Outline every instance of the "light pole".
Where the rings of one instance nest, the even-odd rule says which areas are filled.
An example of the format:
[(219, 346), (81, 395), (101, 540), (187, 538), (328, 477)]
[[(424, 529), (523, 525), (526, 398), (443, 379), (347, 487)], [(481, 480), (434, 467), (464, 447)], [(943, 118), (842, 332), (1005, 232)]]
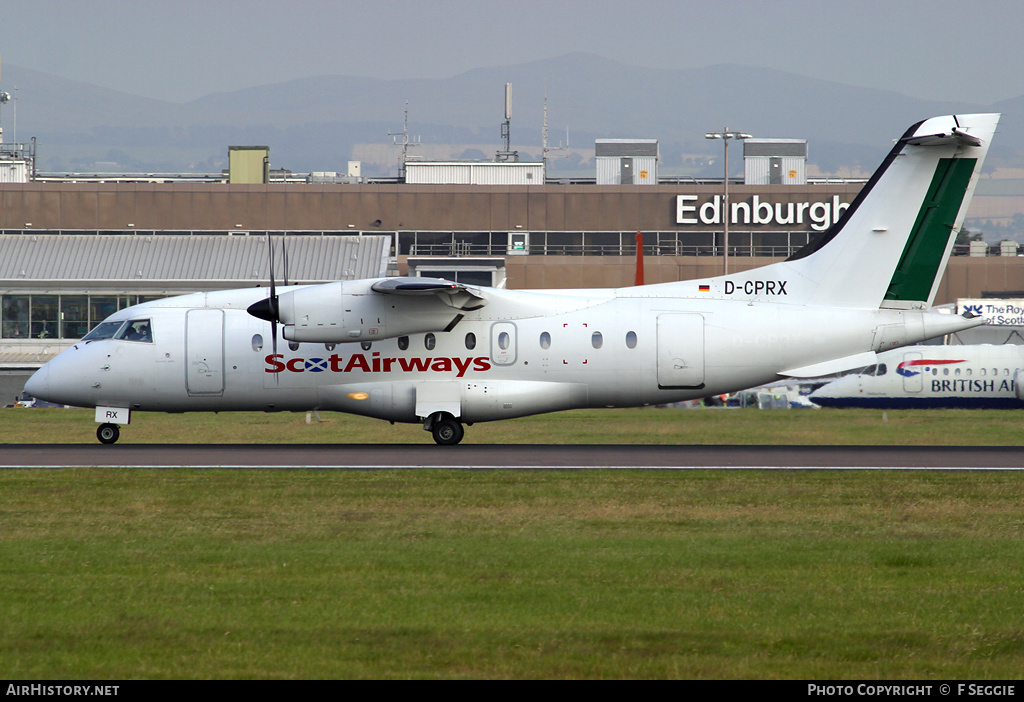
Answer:
[(730, 215), (729, 210), (729, 157), (729, 139), (742, 139), (753, 138), (750, 134), (731, 130), (727, 128), (722, 131), (706, 133), (705, 139), (721, 139), (724, 144), (724, 191), (722, 215), (723, 219), (723, 275), (728, 275), (728, 239)]

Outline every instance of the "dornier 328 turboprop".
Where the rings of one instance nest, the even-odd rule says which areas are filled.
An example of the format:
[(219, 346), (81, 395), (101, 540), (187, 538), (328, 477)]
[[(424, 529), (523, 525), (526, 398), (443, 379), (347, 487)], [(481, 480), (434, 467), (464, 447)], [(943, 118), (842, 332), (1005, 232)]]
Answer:
[(193, 294), (150, 302), (119, 311), (35, 373), (25, 387), (30, 395), (53, 402), (96, 409), (100, 440), (111, 444), (134, 411), (333, 410), (400, 422), (421, 423), (438, 444), (456, 444), (463, 438), (463, 425), (575, 408), (653, 405), (725, 393), (781, 380), (835, 373), (876, 363), (876, 353), (982, 324), (984, 320), (929, 310), (998, 122), (996, 113), (934, 117), (909, 128), (840, 219), (825, 235), (784, 262), (720, 277), (615, 289), (516, 291), (463, 285), (437, 279), (397, 277), (267, 289), (259, 288)]

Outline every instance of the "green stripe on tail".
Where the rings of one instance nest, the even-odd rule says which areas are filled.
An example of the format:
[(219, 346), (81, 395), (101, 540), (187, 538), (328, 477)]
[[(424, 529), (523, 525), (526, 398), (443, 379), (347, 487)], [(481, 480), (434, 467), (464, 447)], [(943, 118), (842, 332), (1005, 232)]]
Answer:
[(960, 158), (939, 159), (933, 179), (920, 210), (900, 261), (892, 277), (885, 296), (885, 300), (914, 301), (927, 301), (939, 269), (942, 264), (957, 215), (961, 207), (976, 164), (976, 159)]

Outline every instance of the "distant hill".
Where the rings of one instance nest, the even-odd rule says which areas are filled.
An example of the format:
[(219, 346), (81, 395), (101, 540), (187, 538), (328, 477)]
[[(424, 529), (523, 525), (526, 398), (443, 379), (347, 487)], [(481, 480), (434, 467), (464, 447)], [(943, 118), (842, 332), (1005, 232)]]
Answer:
[[(388, 134), (402, 130), (403, 111), (408, 100), (410, 133), (421, 138), (424, 147), (447, 145), (447, 152), (491, 156), (499, 147), (505, 82), (513, 83), (511, 145), (527, 158), (540, 157), (543, 102), (547, 94), (550, 146), (564, 140), (567, 126), (571, 147), (582, 150), (552, 163), (553, 172), (583, 166), (596, 138), (656, 138), (660, 141), (662, 167), (665, 171), (717, 175), (721, 166), (684, 158), (695, 153), (720, 158), (720, 147), (702, 138), (707, 130), (738, 128), (760, 137), (808, 139), (810, 162), (827, 173), (850, 168), (872, 171), (897, 135), (913, 122), (936, 114), (998, 110), (1006, 112), (987, 166), (1024, 168), (1024, 127), (1013, 118), (1024, 109), (1024, 96), (990, 106), (926, 101), (891, 92), (861, 88), (765, 69), (724, 64), (696, 70), (639, 68), (580, 52), (513, 66), (474, 69), (443, 80), (385, 80), (340, 76), (321, 76), (208, 95), (185, 104), (160, 101), (96, 87), (5, 63), (2, 88), (17, 95), (17, 140), (37, 137), (40, 171), (216, 172), (226, 166), (228, 145), (269, 145), (272, 167), (297, 171), (343, 171), (354, 153), (386, 154), (364, 168), (364, 174), (386, 175), (389, 164), (397, 164), (399, 153)], [(1, 114), (8, 142), (14, 139), (10, 103)]]

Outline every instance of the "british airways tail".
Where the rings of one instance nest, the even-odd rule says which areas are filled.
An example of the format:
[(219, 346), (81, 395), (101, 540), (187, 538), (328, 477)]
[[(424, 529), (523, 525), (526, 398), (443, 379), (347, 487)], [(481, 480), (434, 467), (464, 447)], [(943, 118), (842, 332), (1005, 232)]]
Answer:
[(713, 280), (721, 290), (760, 289), (744, 283), (748, 280), (785, 280), (787, 303), (863, 308), (921, 309), (932, 304), (954, 242), (962, 224), (1000, 115), (994, 113), (934, 117), (914, 125), (906, 131), (839, 221), (819, 239), (781, 263)]

